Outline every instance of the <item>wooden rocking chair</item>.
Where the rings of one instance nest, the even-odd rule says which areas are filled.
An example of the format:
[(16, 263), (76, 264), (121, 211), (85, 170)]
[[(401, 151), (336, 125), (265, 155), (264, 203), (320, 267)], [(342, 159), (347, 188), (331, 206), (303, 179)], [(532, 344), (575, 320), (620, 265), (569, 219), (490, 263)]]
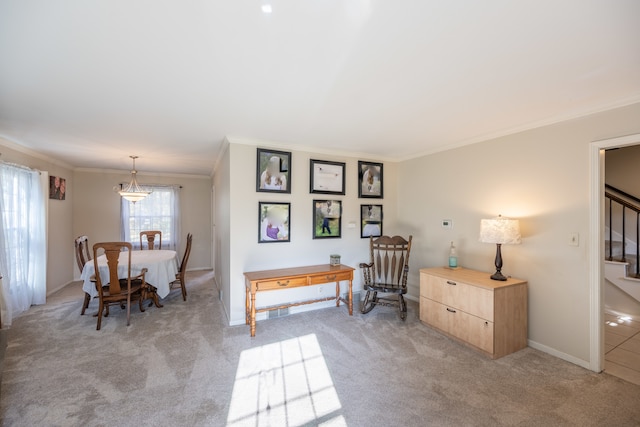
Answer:
[[(361, 309), (363, 315), (369, 312), (377, 305), (398, 307), (401, 319), (405, 321), (407, 314), (407, 307), (403, 295), (407, 293), (407, 279), (409, 268), (409, 259), (412, 237), (407, 240), (400, 236), (381, 236), (377, 238), (370, 237), (370, 262), (360, 264), (364, 277), (364, 289), (366, 293)], [(387, 296), (378, 296), (378, 293), (391, 294)]]

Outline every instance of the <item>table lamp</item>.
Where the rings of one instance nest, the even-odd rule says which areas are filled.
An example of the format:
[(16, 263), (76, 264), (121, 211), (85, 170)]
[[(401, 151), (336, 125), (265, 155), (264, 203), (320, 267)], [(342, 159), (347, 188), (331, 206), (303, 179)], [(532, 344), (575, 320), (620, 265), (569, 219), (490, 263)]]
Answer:
[(518, 220), (511, 219), (500, 216), (492, 219), (482, 219), (480, 226), (480, 235), (479, 240), (484, 243), (495, 243), (497, 247), (495, 262), (496, 272), (489, 277), (494, 280), (505, 281), (508, 279), (501, 273), (502, 264), (501, 247), (502, 244), (520, 244), (521, 240), (520, 229)]

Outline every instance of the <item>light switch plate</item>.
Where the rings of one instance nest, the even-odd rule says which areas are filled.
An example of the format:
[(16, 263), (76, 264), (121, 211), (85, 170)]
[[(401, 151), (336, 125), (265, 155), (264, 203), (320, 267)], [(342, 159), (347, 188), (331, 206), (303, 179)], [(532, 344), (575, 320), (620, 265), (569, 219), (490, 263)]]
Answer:
[(453, 227), (453, 223), (452, 220), (447, 219), (443, 219), (442, 222), (442, 227), (445, 228), (451, 228)]
[(569, 234), (569, 239), (568, 244), (571, 246), (579, 246), (579, 233), (575, 232)]

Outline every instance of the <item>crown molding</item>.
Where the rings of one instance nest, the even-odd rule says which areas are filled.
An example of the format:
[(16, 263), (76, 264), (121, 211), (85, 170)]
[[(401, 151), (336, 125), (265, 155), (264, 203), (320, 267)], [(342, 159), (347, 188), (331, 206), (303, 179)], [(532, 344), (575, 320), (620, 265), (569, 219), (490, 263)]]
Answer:
[(523, 125), (505, 129), (495, 132), (472, 138), (439, 146), (416, 154), (397, 159), (396, 161), (400, 162), (414, 159), (436, 153), (450, 150), (507, 136), (530, 130), (552, 125), (581, 118), (600, 113), (604, 113), (618, 108), (622, 108), (640, 103), (640, 93), (630, 97), (610, 103), (601, 105), (598, 107), (577, 111), (567, 114), (554, 116), (541, 120), (527, 123)]
[(75, 167), (65, 162), (55, 158), (51, 157), (27, 147), (16, 142), (9, 137), (5, 135), (0, 135), (0, 145), (10, 149), (30, 156), (47, 162), (57, 166), (63, 167), (71, 170), (75, 170)]
[(362, 160), (385, 162), (398, 162), (398, 159), (387, 156), (378, 156), (367, 153), (344, 150), (328, 149), (302, 144), (286, 143), (277, 141), (245, 138), (233, 136), (227, 136), (228, 143), (247, 145), (258, 147), (268, 147), (276, 149), (280, 149), (330, 155), (335, 156), (358, 158)]
[[(148, 172), (144, 172), (137, 170), (137, 176), (162, 177), (189, 178), (190, 179), (209, 179), (212, 178), (208, 175), (185, 174), (177, 173), (166, 173)], [(124, 174), (131, 175), (131, 170), (106, 169), (92, 168), (73, 168), (74, 172), (112, 174), (114, 175), (117, 174), (121, 175)]]

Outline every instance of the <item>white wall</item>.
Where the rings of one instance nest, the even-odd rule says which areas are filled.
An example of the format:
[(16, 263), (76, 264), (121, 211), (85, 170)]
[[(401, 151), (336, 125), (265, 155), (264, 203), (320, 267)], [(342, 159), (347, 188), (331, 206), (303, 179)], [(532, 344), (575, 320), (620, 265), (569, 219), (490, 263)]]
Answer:
[[(413, 266), (419, 258), (423, 267), (442, 265), (446, 262), (447, 249), (451, 240), (456, 241), (461, 266), (492, 272), (496, 247), (478, 242), (479, 219), (502, 215), (520, 219), (523, 237), (522, 244), (517, 246), (503, 246), (504, 273), (529, 281), (529, 338), (533, 345), (565, 355), (570, 360), (589, 362), (589, 304), (588, 249), (585, 243), (589, 241), (589, 144), (593, 141), (640, 132), (640, 103), (630, 106), (403, 162), (398, 169), (398, 205), (402, 206), (400, 217), (403, 230), (414, 233)], [(569, 235), (572, 231), (580, 234), (580, 246), (569, 246)], [(411, 292), (418, 294), (417, 269), (412, 269)], [(440, 224), (442, 219), (452, 219), (454, 224), (453, 229), (443, 229)]]
[(74, 247), (71, 235), (73, 216), (72, 207), (75, 194), (73, 173), (68, 165), (64, 165), (60, 162), (52, 161), (46, 157), (4, 139), (0, 137), (1, 155), (0, 159), (6, 162), (19, 164), (43, 171), (48, 171), (51, 176), (58, 176), (66, 179), (66, 196), (64, 201), (48, 200), (48, 231), (47, 276), (47, 295), (67, 284), (73, 280), (73, 271), (71, 267), (71, 260), (74, 260)]
[[(120, 172), (91, 170), (77, 170), (73, 173), (75, 183), (73, 205), (73, 229), (67, 243), (73, 247), (73, 239), (79, 235), (88, 234), (90, 244), (102, 241), (120, 240), (120, 196), (112, 189), (117, 184), (130, 181), (132, 175), (124, 171)], [(183, 187), (180, 191), (181, 229), (182, 237), (179, 252), (180, 257), (184, 251), (187, 233), (191, 232), (194, 236), (192, 250), (189, 260), (188, 269), (211, 269), (211, 178), (206, 176), (176, 175), (151, 175), (138, 173), (138, 182), (148, 184), (175, 184)], [(76, 281), (80, 274), (74, 259), (73, 266)]]
[[(360, 204), (382, 204), (384, 217), (383, 230), (385, 234), (397, 234), (397, 172), (395, 163), (384, 162), (384, 199), (359, 199), (357, 185), (357, 160), (373, 160), (297, 151), (292, 151), (291, 194), (279, 194), (256, 192), (256, 146), (231, 143), (229, 147), (230, 157), (230, 180), (232, 191), (230, 202), (230, 258), (229, 315), (231, 324), (243, 324), (245, 320), (245, 285), (243, 272), (328, 263), (330, 254), (340, 254), (342, 263), (356, 268), (359, 263), (368, 261), (368, 240), (360, 238)], [(290, 229), (291, 241), (286, 243), (258, 243), (258, 201), (291, 202)], [(311, 194), (309, 190), (310, 172), (310, 159), (346, 162), (346, 196)], [(343, 204), (342, 229), (342, 239), (312, 239), (313, 199), (324, 199), (341, 200)], [(313, 287), (258, 294), (258, 306), (270, 305), (283, 302), (317, 298), (319, 288)], [(320, 308), (333, 303), (310, 305), (292, 308), (291, 312)], [(356, 291), (361, 290), (360, 272), (356, 271), (354, 285)], [(322, 285), (324, 294), (329, 294), (336, 285)], [(357, 225), (352, 229), (346, 227), (351, 221)], [(266, 146), (260, 148), (275, 148)]]
[(219, 296), (228, 318), (230, 310), (230, 269), (231, 259), (230, 246), (231, 234), (230, 225), (231, 209), (230, 205), (231, 193), (230, 160), (230, 148), (225, 141), (226, 148), (222, 153), (221, 158), (216, 166), (213, 180), (215, 189), (215, 213), (214, 211), (215, 225), (215, 275), (216, 283), (219, 289)]
[(635, 145), (614, 150), (607, 151), (605, 155), (605, 182), (621, 190), (640, 198), (640, 145)]

